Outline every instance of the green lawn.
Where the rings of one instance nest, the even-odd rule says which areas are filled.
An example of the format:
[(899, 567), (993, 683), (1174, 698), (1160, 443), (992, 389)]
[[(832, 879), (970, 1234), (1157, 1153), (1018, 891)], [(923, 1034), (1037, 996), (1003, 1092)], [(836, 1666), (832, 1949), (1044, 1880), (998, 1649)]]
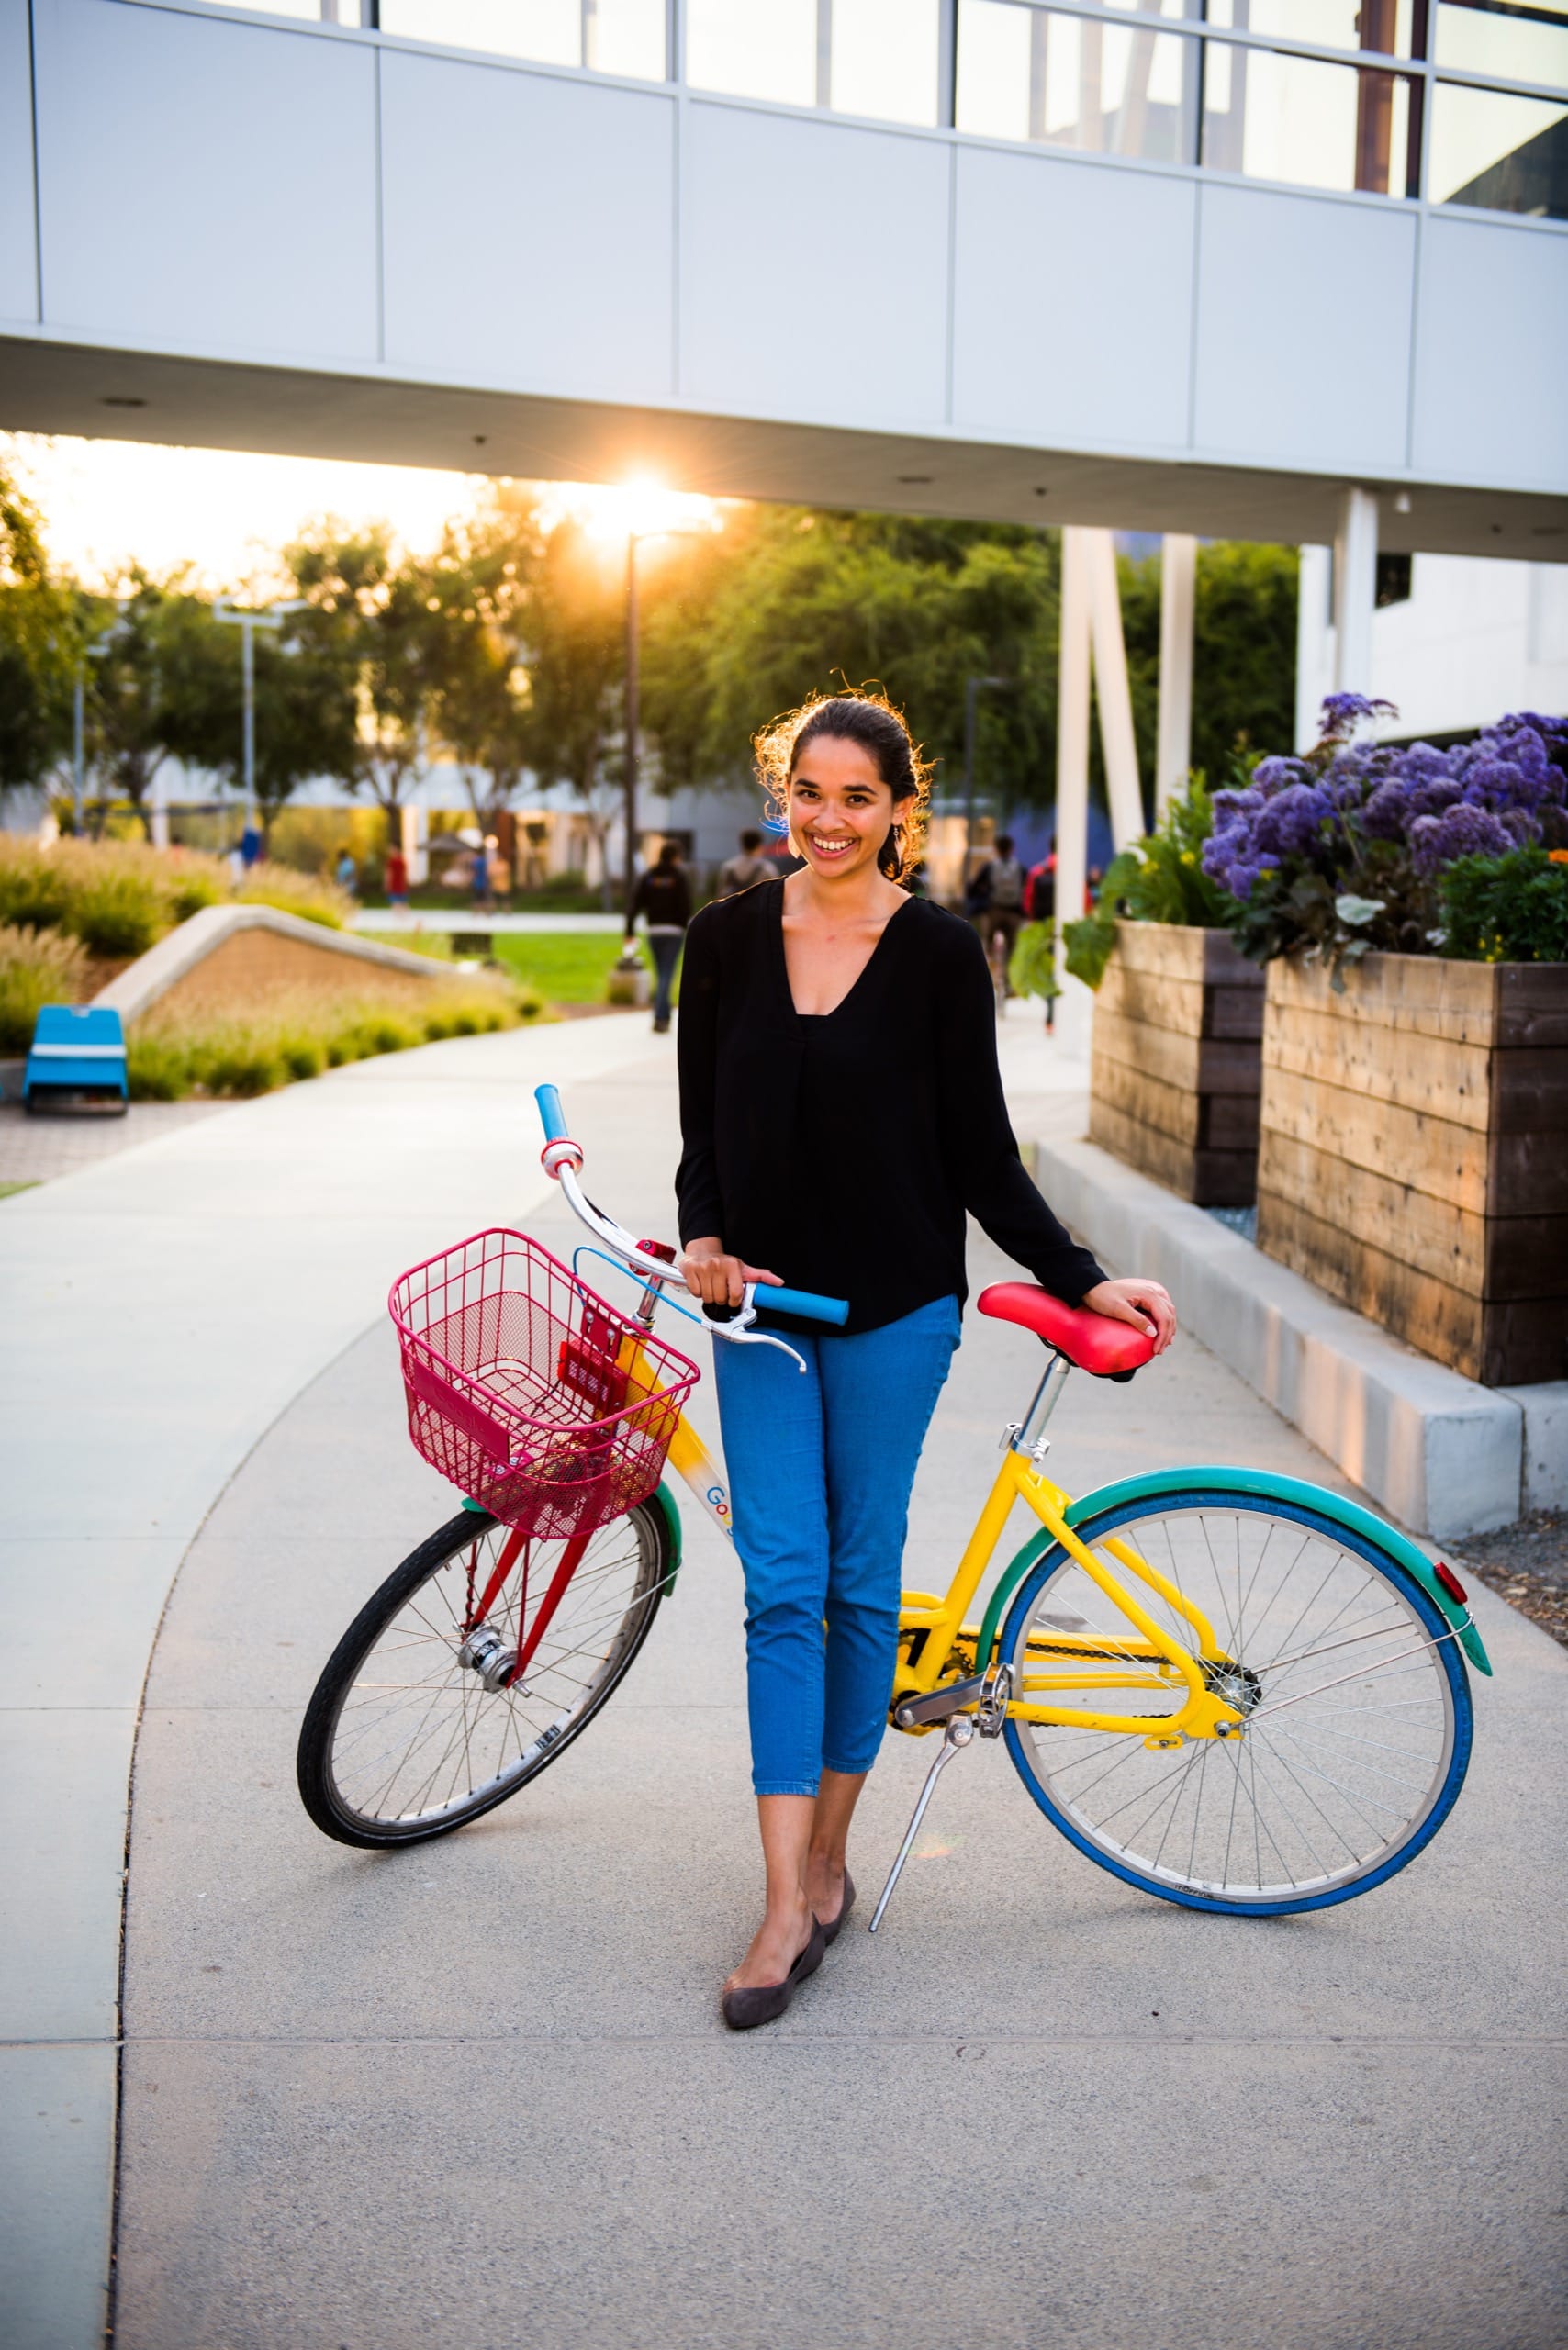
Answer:
[(495, 934), (492, 952), (515, 978), (537, 990), (546, 1002), (560, 1004), (603, 1002), (609, 974), (621, 951), (622, 939), (614, 934), (587, 933)]

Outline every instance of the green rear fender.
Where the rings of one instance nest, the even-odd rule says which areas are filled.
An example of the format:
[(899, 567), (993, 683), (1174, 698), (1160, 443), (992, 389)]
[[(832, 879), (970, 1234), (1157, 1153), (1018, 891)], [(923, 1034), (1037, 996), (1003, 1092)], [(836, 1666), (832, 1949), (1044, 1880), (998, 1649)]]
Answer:
[[(1408, 1572), (1456, 1631), (1461, 1648), (1478, 1671), (1489, 1676), (1493, 1672), (1482, 1640), (1469, 1612), (1439, 1582), (1432, 1563), (1411, 1539), (1356, 1502), (1304, 1481), (1232, 1467), (1197, 1467), (1159, 1472), (1126, 1479), (1093, 1491), (1072, 1503), (1064, 1515), (1073, 1528), (1126, 1503), (1168, 1501), (1196, 1487), (1286, 1502), (1312, 1509), (1352, 1532), (1374, 1542)], [(1000, 1578), (985, 1611), (977, 1649), (977, 1671), (991, 1661), (1003, 1615), (1024, 1578), (1054, 1546), (1054, 1538), (1043, 1528), (1027, 1540)]]

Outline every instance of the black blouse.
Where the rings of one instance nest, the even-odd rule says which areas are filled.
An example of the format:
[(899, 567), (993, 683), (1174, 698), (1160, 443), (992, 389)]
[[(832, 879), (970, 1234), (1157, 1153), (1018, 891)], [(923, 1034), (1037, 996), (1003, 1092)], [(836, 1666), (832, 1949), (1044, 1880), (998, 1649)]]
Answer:
[(911, 898), (892, 914), (857, 983), (831, 1014), (806, 1017), (794, 1011), (784, 953), (782, 881), (705, 907), (689, 926), (681, 980), (678, 1044), (683, 1152), (677, 1177), (681, 1240), (717, 1234), (728, 1250), (804, 1290), (849, 1299), (848, 1332), (876, 1329), (946, 1295), (966, 1296), (965, 1212), (1050, 1292), (1073, 1304), (1105, 1276), (1089, 1252), (1073, 1242), (1023, 1169), (1008, 1116), (997, 1062), (993, 985), (979, 939), (969, 924), (929, 902)]

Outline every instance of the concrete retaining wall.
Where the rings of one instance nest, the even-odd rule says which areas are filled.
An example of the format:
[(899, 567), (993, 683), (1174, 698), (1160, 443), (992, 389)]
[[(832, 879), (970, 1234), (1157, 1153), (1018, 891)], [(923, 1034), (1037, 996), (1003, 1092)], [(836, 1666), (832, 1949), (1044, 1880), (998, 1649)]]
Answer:
[(242, 904), (204, 908), (140, 957), (95, 998), (96, 1005), (118, 1010), (128, 1023), (161, 1002), (207, 1000), (218, 990), (252, 1003), (258, 995), (295, 986), (345, 988), (359, 980), (395, 979), (426, 984), (454, 978), (451, 965), (318, 924), (268, 906)]

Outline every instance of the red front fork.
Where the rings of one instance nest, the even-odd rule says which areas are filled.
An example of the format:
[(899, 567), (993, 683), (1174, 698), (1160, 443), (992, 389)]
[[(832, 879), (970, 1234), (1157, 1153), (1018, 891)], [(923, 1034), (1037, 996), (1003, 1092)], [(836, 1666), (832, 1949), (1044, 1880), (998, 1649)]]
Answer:
[[(584, 1533), (566, 1541), (556, 1569), (504, 1685), (510, 1687), (521, 1681), (588, 1547), (590, 1536)], [(506, 1541), (480, 1600), (464, 1628), (465, 1636), (486, 1620), (510, 1571), (528, 1548), (529, 1538), (521, 1531), (513, 1531)], [(529, 1564), (525, 1557), (519, 1596), (518, 1621), (521, 1627), (526, 1612)]]

